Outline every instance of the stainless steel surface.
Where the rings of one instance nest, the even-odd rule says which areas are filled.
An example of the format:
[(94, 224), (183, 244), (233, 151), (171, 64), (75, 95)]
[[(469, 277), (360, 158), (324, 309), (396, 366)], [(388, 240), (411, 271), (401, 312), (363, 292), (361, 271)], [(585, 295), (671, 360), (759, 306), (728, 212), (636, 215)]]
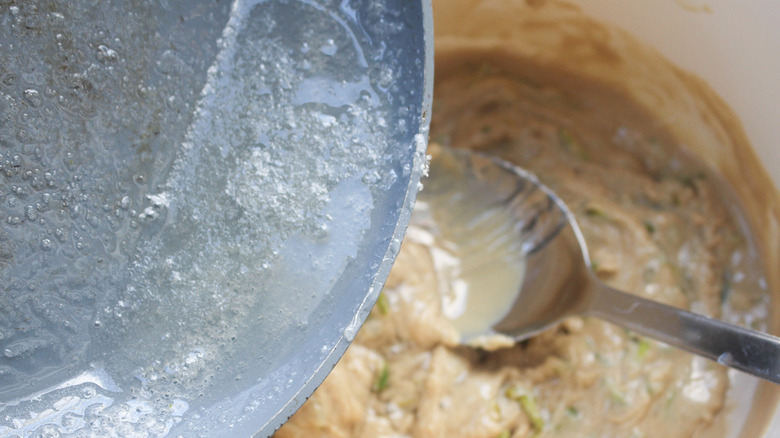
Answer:
[(350, 343), (376, 299), (400, 245), (423, 168), (432, 90), (432, 24), (430, 1), (333, 2), (324, 0), (146, 1), (36, 1), (0, 3), (0, 436), (266, 436), (286, 421), (324, 379)]
[[(448, 178), (465, 178), (477, 185), (489, 186), (494, 193), (487, 196), (499, 199), (515, 218), (517, 236), (526, 252), (525, 276), (520, 290), (507, 315), (493, 325), (493, 331), (521, 340), (526, 339), (571, 315), (587, 315), (601, 318), (639, 333), (773, 382), (780, 383), (780, 338), (672, 307), (611, 288), (596, 278), (589, 268), (590, 261), (586, 245), (574, 217), (561, 200), (548, 188), (541, 184), (535, 176), (511, 164), (498, 159), (466, 151), (443, 148), (431, 164), (431, 179), (444, 172), (461, 172)], [(448, 163), (446, 168), (439, 168), (442, 162)]]

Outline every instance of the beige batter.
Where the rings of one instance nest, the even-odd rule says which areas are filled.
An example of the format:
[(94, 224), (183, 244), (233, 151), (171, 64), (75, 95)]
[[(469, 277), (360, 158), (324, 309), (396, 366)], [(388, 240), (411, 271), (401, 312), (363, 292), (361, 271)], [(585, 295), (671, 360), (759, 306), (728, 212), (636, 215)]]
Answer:
[[(527, 342), (492, 352), (458, 346), (458, 332), (442, 313), (441, 289), (432, 254), (436, 249), (424, 231), (412, 226), (376, 307), (349, 350), (317, 392), (275, 436), (280, 437), (370, 437), (393, 436), (430, 437), (723, 437), (729, 379), (725, 367), (635, 335), (624, 329), (593, 319), (573, 318)], [(498, 46), (453, 46), (438, 50), (431, 141), (457, 148), (475, 148), (501, 157), (534, 172), (567, 203), (577, 218), (593, 257), (593, 270), (607, 283), (634, 294), (762, 329), (767, 307), (766, 285), (759, 254), (732, 190), (706, 165), (684, 154), (685, 141), (654, 115), (608, 83), (594, 81), (509, 53)]]
[[(525, 437), (540, 436), (691, 437), (706, 429), (722, 409), (728, 381), (724, 367), (639, 337), (625, 330), (597, 320), (576, 318), (513, 348), (490, 353), (458, 347), (458, 333), (441, 312), (441, 296), (429, 241), (419, 229), (411, 228), (379, 303), (345, 357), (302, 410), (279, 432), (278, 436), (312, 436)], [(719, 317), (724, 305), (750, 317), (765, 303), (751, 292), (759, 275), (751, 266), (750, 249), (731, 213), (729, 201), (715, 177), (674, 149), (675, 140), (654, 128), (654, 123), (628, 102), (592, 83), (586, 97), (553, 88), (514, 71), (508, 73), (490, 62), (499, 52), (461, 52), (451, 66), (445, 57), (437, 81), (431, 139), (455, 147), (476, 148), (500, 156), (534, 172), (564, 199), (576, 215), (591, 250), (597, 274), (612, 285), (660, 301)]]

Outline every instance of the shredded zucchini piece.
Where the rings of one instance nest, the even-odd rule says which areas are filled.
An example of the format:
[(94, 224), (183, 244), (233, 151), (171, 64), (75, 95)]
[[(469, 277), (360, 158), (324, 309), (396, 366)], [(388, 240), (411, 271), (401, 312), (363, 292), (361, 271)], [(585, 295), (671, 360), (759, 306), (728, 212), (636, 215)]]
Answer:
[(637, 354), (637, 359), (643, 360), (646, 356), (650, 349), (651, 345), (650, 341), (642, 337), (638, 338)]
[(530, 421), (533, 428), (537, 433), (537, 434), (543, 430), (545, 423), (538, 405), (533, 394), (521, 387), (517, 386), (508, 387), (505, 393), (507, 397), (518, 402)]
[(590, 217), (609, 219), (609, 215), (603, 210), (595, 206), (588, 206), (585, 210), (585, 214)]
[(616, 383), (610, 378), (604, 378), (604, 384), (607, 390), (613, 401), (619, 405), (626, 406), (628, 403), (625, 396), (622, 391), (618, 388)]
[(588, 152), (573, 136), (569, 131), (564, 128), (560, 128), (558, 131), (558, 137), (560, 145), (568, 152), (576, 157), (586, 161), (590, 159), (590, 156)]
[(387, 362), (385, 362), (377, 377), (372, 388), (376, 392), (381, 392), (388, 387), (389, 381), (389, 366)]
[(387, 298), (384, 292), (382, 292), (379, 296), (376, 303), (376, 307), (378, 311), (381, 315), (387, 315), (389, 312), (389, 304), (387, 300)]

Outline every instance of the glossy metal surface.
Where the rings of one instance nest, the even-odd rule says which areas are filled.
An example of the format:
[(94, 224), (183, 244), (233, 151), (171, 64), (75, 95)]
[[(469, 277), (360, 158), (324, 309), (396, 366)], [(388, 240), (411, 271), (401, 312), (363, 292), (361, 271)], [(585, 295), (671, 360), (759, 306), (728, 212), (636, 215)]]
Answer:
[(333, 368), (366, 318), (389, 272), (407, 224), (423, 167), (432, 90), (432, 21), (429, 1), (334, 2), (325, 0), (145, 1), (35, 1), (0, 4), (0, 379), (0, 436), (268, 436), (293, 414)]

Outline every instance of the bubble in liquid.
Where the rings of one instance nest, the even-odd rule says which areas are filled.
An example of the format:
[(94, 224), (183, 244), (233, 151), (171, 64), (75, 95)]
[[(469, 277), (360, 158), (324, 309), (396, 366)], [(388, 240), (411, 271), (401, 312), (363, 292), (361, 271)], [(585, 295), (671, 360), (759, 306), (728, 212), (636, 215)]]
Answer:
[(119, 57), (118, 53), (114, 50), (104, 45), (99, 45), (97, 51), (97, 60), (103, 63), (107, 63), (117, 61)]
[(40, 93), (35, 89), (25, 89), (23, 93), (25, 101), (33, 107), (37, 107), (41, 106), (42, 102), (42, 97)]
[(52, 241), (50, 239), (46, 238), (43, 238), (41, 242), (41, 249), (45, 251), (49, 251), (52, 249), (53, 245)]
[(325, 41), (325, 43), (320, 47), (320, 51), (324, 54), (328, 56), (333, 56), (337, 53), (338, 49), (338, 47), (333, 39), (329, 39)]

